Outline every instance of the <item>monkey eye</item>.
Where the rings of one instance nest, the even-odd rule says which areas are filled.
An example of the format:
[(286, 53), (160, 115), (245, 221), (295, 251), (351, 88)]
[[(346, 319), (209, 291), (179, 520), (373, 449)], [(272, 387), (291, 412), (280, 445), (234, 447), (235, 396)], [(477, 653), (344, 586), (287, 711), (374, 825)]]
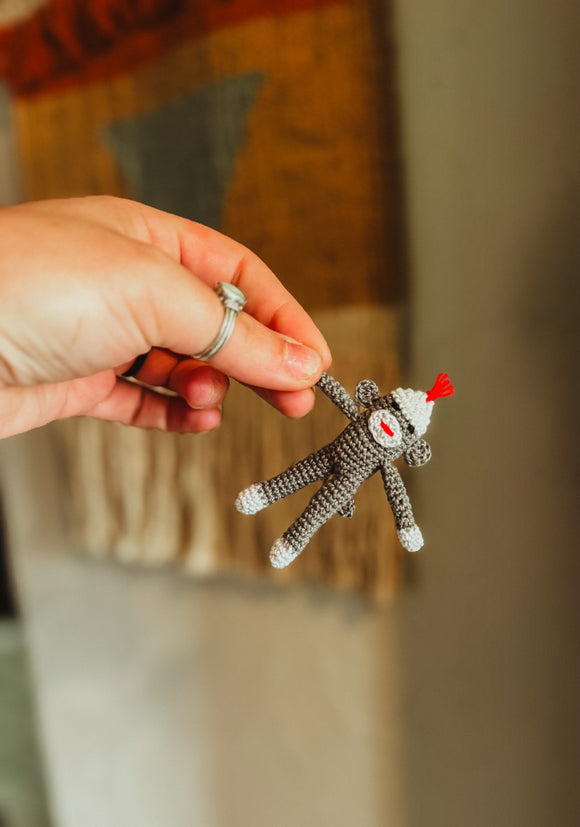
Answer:
[(400, 411), (400, 407), (398, 403), (397, 402), (393, 400), (392, 402), (391, 400), (391, 408), (396, 411)]
[(410, 434), (414, 434), (416, 429), (415, 428), (412, 424), (409, 424), (407, 428), (408, 433)]

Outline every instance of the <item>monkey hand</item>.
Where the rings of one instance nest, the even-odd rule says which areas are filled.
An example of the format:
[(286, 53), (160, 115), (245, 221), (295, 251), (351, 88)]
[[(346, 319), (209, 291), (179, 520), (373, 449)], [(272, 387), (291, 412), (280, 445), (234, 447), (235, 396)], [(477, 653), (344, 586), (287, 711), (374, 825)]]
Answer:
[(418, 526), (415, 524), (411, 527), (397, 529), (397, 534), (402, 545), (407, 551), (412, 552), (418, 551), (423, 546), (424, 542), (422, 534)]
[(252, 515), (257, 513), (266, 507), (269, 503), (261, 483), (257, 483), (250, 486), (239, 493), (235, 503), (236, 509), (243, 514)]

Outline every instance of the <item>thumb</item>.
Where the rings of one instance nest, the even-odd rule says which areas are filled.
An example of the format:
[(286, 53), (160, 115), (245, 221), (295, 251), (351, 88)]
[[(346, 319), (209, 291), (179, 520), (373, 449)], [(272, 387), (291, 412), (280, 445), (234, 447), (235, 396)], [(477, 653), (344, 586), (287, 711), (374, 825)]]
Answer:
[(312, 387), (319, 378), (323, 368), (321, 356), (316, 351), (287, 335), (273, 331), (242, 311), (238, 317), (229, 340), (214, 358), (210, 360), (211, 364), (239, 381), (254, 387), (276, 390), (295, 390)]

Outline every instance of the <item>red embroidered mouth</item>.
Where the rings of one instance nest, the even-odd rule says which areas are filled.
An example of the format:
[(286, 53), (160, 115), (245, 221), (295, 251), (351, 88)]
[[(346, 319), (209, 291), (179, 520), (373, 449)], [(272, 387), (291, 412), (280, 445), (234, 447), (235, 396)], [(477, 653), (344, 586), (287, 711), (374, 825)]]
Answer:
[(381, 421), (381, 426), (385, 433), (393, 438), (394, 434), (394, 433), (392, 429), (383, 421)]

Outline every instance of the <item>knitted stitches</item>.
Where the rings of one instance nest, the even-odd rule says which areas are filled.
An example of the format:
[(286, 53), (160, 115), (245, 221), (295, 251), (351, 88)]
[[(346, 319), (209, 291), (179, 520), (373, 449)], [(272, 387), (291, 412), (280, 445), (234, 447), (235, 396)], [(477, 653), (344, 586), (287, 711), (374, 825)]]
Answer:
[(354, 497), (361, 483), (380, 470), (386, 494), (393, 513), (400, 543), (409, 551), (416, 551), (423, 546), (423, 537), (415, 521), (410, 501), (400, 474), (392, 463), (401, 456), (411, 466), (424, 465), (431, 457), (430, 445), (420, 438), (428, 426), (435, 398), (452, 393), (453, 389), (446, 375), (439, 375), (433, 389), (428, 393), (406, 389), (398, 389), (382, 397), (375, 383), (367, 379), (358, 383), (355, 394), (362, 411), (339, 382), (324, 372), (316, 384), (351, 421), (341, 434), (332, 442), (268, 480), (253, 485), (238, 494), (235, 507), (242, 513), (252, 514), (316, 481), (325, 480), (303, 512), (273, 545), (270, 554), (272, 565), (279, 568), (286, 566), (300, 554), (316, 531), (335, 514), (351, 517), (354, 512)]

